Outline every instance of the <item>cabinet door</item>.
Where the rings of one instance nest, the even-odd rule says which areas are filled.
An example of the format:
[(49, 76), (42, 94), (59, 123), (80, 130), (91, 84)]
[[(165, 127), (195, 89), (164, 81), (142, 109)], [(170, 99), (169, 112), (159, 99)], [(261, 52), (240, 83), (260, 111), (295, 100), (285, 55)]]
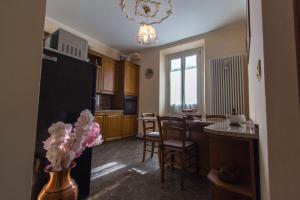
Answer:
[(137, 135), (137, 116), (133, 116), (134, 115), (130, 116), (123, 116), (123, 137), (126, 137), (133, 136)]
[(101, 133), (103, 138), (105, 139), (105, 123), (104, 119), (105, 121), (105, 116), (101, 115), (97, 115), (95, 116), (95, 120), (98, 124), (99, 122), (100, 128), (100, 133)]
[(102, 74), (101, 79), (102, 77), (101, 91), (102, 93), (113, 94), (115, 93), (116, 89), (116, 62), (112, 60), (107, 58), (103, 58), (102, 61)]
[(125, 64), (124, 83), (124, 91), (125, 95), (130, 95), (137, 96), (138, 92), (138, 76), (139, 76), (138, 72), (138, 67), (135, 66), (128, 63)]
[(109, 115), (105, 116), (105, 140), (107, 141), (111, 140), (118, 139), (122, 138), (122, 115)]
[(96, 77), (96, 92), (99, 93), (101, 92), (101, 86), (100, 88), (101, 84), (101, 70), (100, 66), (97, 66)]

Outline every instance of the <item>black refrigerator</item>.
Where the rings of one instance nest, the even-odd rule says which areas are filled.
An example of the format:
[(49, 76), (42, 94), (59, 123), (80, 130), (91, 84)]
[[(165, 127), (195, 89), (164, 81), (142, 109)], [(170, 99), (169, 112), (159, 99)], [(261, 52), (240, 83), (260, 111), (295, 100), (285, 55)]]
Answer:
[[(75, 123), (81, 111), (88, 108), (94, 115), (95, 98), (96, 66), (87, 62), (81, 60), (57, 53), (55, 50), (43, 49), (43, 55), (39, 98), (38, 117), (36, 139), (32, 185), (32, 198), (33, 200), (37, 199), (38, 194), (49, 179), (48, 174), (44, 172), (44, 168), (49, 164), (45, 156), (45, 151), (43, 148), (43, 142), (49, 136), (48, 129), (53, 122), (62, 121), (65, 123)], [(71, 174), (77, 183), (79, 190), (79, 199), (83, 199), (89, 195), (90, 185), (91, 159), (92, 153), (92, 149), (86, 149), (80, 158), (76, 159), (76, 167), (72, 169)]]

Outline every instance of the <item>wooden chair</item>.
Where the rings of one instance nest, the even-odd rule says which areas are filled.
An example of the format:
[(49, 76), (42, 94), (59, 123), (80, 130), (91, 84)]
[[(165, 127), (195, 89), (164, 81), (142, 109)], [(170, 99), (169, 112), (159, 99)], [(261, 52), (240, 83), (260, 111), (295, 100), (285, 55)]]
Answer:
[[(186, 130), (187, 130), (186, 123), (186, 119), (178, 117), (161, 117), (157, 116), (160, 133), (160, 137), (161, 169), (161, 182), (164, 182), (164, 172), (165, 164), (171, 162), (172, 169), (174, 168), (175, 160), (178, 155), (179, 159), (179, 167), (182, 171), (181, 172), (181, 189), (184, 189), (184, 177), (186, 169), (194, 165), (196, 166), (196, 172), (198, 175), (198, 151), (196, 143), (187, 139), (187, 135)], [(192, 163), (192, 161), (193, 160), (196, 162)]]
[[(142, 161), (144, 162), (145, 160), (146, 152), (151, 152), (151, 158), (153, 158), (154, 153), (158, 154), (159, 156), (159, 146), (160, 136), (159, 132), (155, 131), (155, 128), (156, 124), (155, 119), (151, 120), (153, 119), (149, 120), (145, 119), (146, 120), (142, 120), (143, 128), (143, 138), (144, 142), (143, 153), (143, 157)], [(156, 117), (154, 113), (142, 113), (141, 116), (143, 118), (147, 118), (147, 117), (151, 118), (155, 118)], [(155, 152), (155, 147), (158, 150), (156, 151)], [(150, 147), (151, 149), (147, 148)]]

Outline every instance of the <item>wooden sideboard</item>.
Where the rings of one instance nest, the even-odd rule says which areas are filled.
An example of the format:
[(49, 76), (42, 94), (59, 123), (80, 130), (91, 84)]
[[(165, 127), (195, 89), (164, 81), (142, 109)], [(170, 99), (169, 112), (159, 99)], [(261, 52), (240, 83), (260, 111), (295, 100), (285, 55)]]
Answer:
[[(259, 192), (258, 147), (258, 130), (249, 128), (245, 125), (238, 127), (229, 126), (227, 122), (220, 122), (204, 128), (204, 131), (209, 135), (209, 150), (210, 154), (209, 156), (210, 164), (209, 162), (210, 170), (208, 176), (208, 178), (211, 184), (212, 194), (212, 200), (259, 200)], [(238, 182), (232, 183), (222, 180), (219, 175), (220, 169), (230, 169), (236, 174)]]

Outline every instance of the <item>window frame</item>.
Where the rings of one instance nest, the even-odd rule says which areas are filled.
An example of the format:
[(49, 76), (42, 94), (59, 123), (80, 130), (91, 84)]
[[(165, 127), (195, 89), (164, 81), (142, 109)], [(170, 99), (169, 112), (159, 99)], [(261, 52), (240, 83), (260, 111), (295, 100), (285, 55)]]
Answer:
[(167, 113), (174, 113), (171, 109), (171, 82), (170, 78), (171, 68), (171, 62), (172, 60), (180, 58), (181, 60), (181, 110), (185, 104), (185, 70), (186, 57), (197, 55), (197, 67), (196, 65), (197, 73), (197, 109), (199, 112), (203, 112), (203, 106), (204, 94), (203, 96), (204, 70), (203, 66), (204, 60), (204, 53), (203, 48), (196, 48), (198, 49), (193, 49), (172, 54), (166, 56), (167, 63), (166, 70), (166, 82), (167, 80), (166, 89), (167, 94), (166, 99), (166, 109)]

